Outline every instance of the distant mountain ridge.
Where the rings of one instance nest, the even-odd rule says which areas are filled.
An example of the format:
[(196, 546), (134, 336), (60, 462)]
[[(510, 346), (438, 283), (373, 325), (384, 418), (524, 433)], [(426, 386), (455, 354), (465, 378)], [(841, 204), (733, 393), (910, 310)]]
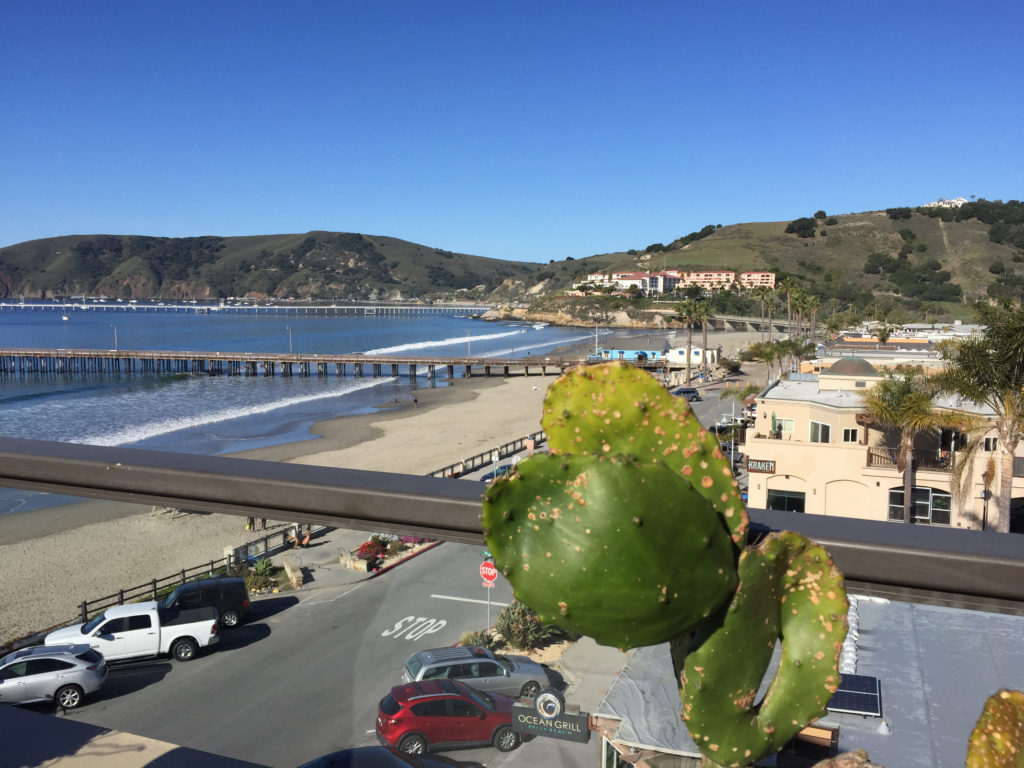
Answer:
[(1024, 292), (1024, 205), (980, 200), (955, 208), (906, 208), (829, 216), (823, 211), (789, 222), (762, 222), (708, 226), (670, 242), (627, 251), (553, 261), (545, 265), (457, 253), (385, 236), (320, 231), (262, 236), (173, 238), (117, 235), (76, 235), (41, 239), (0, 248), (0, 298), (56, 298), (82, 294), (124, 299), (209, 299), (235, 297), (317, 300), (369, 300), (463, 298), (496, 302), (523, 302), (558, 293), (592, 272), (673, 269), (772, 270), (780, 280), (789, 276), (824, 302), (862, 307), (882, 297), (905, 303), (933, 302), (958, 304), (978, 298), (1020, 297)]
[(494, 295), (522, 293), (540, 265), (461, 254), (382, 236), (316, 231), (302, 234), (232, 237), (213, 236), (181, 238), (114, 235), (73, 235), (35, 240), (0, 249), (0, 298), (56, 298), (77, 295), (102, 295), (123, 299), (209, 299), (225, 297), (324, 299), (406, 299), (446, 297), (454, 293)]

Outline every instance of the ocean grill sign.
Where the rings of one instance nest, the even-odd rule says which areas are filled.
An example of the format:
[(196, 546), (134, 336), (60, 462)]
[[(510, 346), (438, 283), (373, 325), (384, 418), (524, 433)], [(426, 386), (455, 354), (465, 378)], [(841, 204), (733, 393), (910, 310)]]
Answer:
[(554, 718), (543, 718), (533, 708), (516, 705), (513, 708), (513, 730), (520, 733), (525, 733), (584, 743), (589, 741), (590, 735), (588, 715), (584, 714), (575, 715), (563, 713)]
[[(575, 709), (575, 713), (564, 712), (561, 698), (556, 706), (545, 705), (543, 691), (532, 707), (517, 703), (512, 708), (513, 721), (512, 726), (515, 732), (548, 737), (587, 744), (590, 738), (589, 717), (586, 713), (581, 713), (578, 706), (565, 707)], [(553, 714), (549, 718), (544, 714)]]

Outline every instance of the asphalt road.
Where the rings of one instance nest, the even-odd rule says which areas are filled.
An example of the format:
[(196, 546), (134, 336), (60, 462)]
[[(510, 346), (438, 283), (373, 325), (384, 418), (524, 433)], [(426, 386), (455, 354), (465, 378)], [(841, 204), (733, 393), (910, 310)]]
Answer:
[[(512, 600), (511, 586), (499, 575), (496, 588), (484, 590), (479, 572), (481, 547), (446, 543), (374, 579), (346, 585), (328, 570), (312, 571), (313, 582), (302, 590), (254, 601), (254, 617), (243, 626), (224, 631), (216, 650), (191, 662), (153, 661), (113, 667), (102, 695), (67, 716), (73, 719), (265, 765), (288, 768), (341, 748), (377, 744), (374, 727), (379, 699), (399, 682), (404, 660), (415, 650), (454, 645), (464, 632), (489, 626), (503, 606)], [(505, 754), (491, 748), (450, 751), (448, 755), (468, 766), (482, 765), (492, 768), (531, 764), (531, 742)], [(692, 406), (703, 424), (710, 425), (733, 407), (712, 392)]]
[[(485, 591), (479, 574), (481, 547), (446, 543), (375, 579), (349, 586), (306, 587), (302, 591), (254, 601), (255, 616), (244, 626), (225, 631), (216, 650), (189, 663), (158, 661), (113, 667), (102, 695), (68, 716), (79, 720), (270, 766), (293, 767), (319, 755), (347, 747), (377, 744), (374, 730), (378, 701), (400, 678), (403, 662), (415, 650), (456, 644), (463, 632), (487, 626), (487, 592), (492, 593), (491, 623), (504, 603), (512, 601), (511, 588), (500, 576), (497, 587)], [(505, 754), (486, 748), (452, 752), (454, 759), (490, 766), (513, 765), (516, 752)]]

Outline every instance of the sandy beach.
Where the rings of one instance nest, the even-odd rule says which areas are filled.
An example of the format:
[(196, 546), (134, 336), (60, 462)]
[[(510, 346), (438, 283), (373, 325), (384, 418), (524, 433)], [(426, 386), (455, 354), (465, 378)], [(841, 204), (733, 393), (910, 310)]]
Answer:
[[(222, 557), (225, 549), (261, 537), (261, 531), (245, 531), (245, 518), (222, 514), (171, 514), (136, 505), (93, 500), (28, 513), (0, 516), (0, 644), (63, 623), (73, 623), (80, 601), (95, 598)], [(555, 376), (457, 379), (456, 386), (417, 390), (416, 399), (380, 404), (378, 412), (320, 422), (310, 429), (312, 439), (236, 454), (240, 458), (395, 472), (421, 475), (539, 430), (543, 394)], [(721, 343), (726, 352), (757, 334), (715, 334), (715, 343)], [(285, 523), (269, 522), (271, 530)]]

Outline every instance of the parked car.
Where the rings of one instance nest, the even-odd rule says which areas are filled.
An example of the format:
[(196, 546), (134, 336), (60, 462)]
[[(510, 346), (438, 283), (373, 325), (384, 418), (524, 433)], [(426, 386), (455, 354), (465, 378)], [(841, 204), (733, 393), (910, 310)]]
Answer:
[(699, 392), (696, 388), (686, 387), (679, 387), (670, 391), (673, 396), (685, 397), (689, 402), (701, 401), (702, 398)]
[(514, 698), (535, 696), (539, 690), (552, 684), (547, 671), (543, 666), (524, 656), (497, 654), (480, 646), (461, 646), (426, 650), (414, 653), (406, 660), (402, 676), (403, 682), (437, 679), (458, 679), (478, 690), (500, 693)]
[(244, 622), (250, 611), (250, 603), (248, 591), (243, 578), (219, 577), (198, 580), (180, 585), (164, 598), (160, 604), (162, 609), (174, 609), (212, 607), (218, 611), (220, 625), (224, 627), (234, 627)]
[(0, 659), (0, 703), (17, 704), (51, 701), (63, 708), (70, 709), (80, 706), (85, 697), (97, 692), (105, 683), (108, 671), (103, 655), (84, 644), (49, 646), (33, 646), (15, 651)]
[(490, 484), (500, 478), (505, 478), (512, 474), (514, 467), (511, 463), (499, 466), (490, 472), (484, 474), (480, 479), (484, 482)]
[(180, 661), (188, 661), (195, 657), (199, 651), (219, 642), (217, 612), (211, 607), (181, 610), (161, 610), (156, 600), (139, 603), (112, 606), (88, 622), (56, 630), (46, 636), (43, 643), (47, 646), (84, 643), (101, 652), (108, 661), (115, 661), (169, 655)]
[(459, 763), (441, 755), (412, 755), (403, 753), (391, 747), (375, 746), (342, 750), (322, 756), (300, 766), (302, 768), (458, 768)]
[(380, 702), (376, 726), (377, 738), (386, 745), (393, 746), (406, 754), (422, 754), (431, 749), (492, 744), (500, 751), (507, 752), (519, 746), (521, 736), (512, 729), (512, 708), (515, 700), (497, 693), (489, 694), (474, 689), (456, 680), (428, 680), (395, 686)]

